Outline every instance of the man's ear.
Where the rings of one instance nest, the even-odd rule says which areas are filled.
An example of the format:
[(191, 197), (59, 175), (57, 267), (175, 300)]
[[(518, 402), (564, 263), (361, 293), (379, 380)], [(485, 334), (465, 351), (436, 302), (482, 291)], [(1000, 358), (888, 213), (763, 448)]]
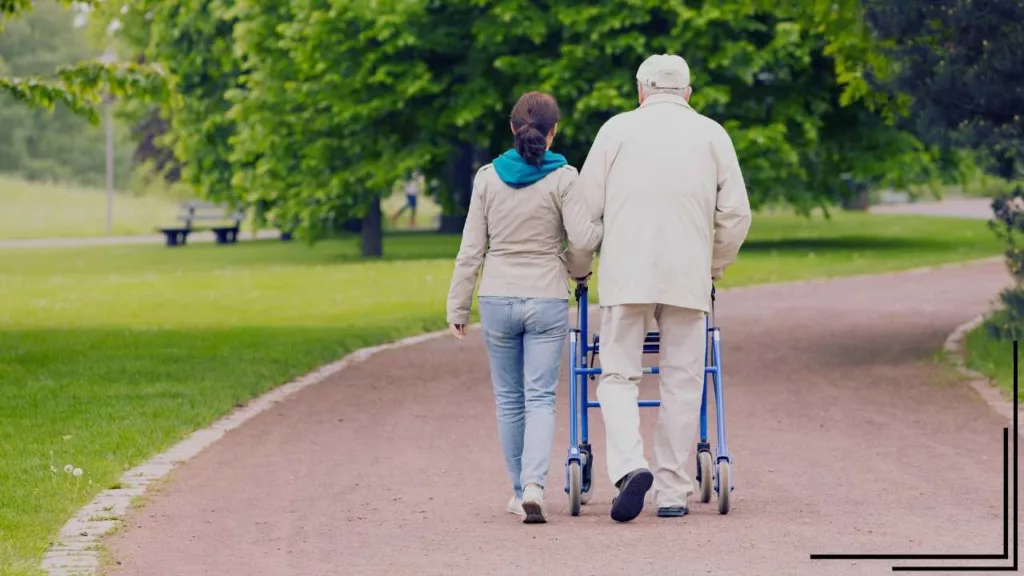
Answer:
[(689, 102), (692, 95), (692, 86), (687, 86), (684, 93), (684, 98), (686, 102)]

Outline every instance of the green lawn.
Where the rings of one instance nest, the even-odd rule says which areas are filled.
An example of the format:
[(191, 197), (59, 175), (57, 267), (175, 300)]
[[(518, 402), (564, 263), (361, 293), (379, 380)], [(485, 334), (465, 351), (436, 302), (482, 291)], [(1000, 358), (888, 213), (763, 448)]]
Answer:
[[(18, 178), (0, 175), (0, 239), (59, 238), (101, 236), (106, 234), (106, 196), (104, 190), (71, 185), (30, 182)], [(137, 197), (118, 193), (114, 198), (113, 222), (112, 233), (118, 235), (155, 234), (157, 227), (175, 224), (179, 202), (157, 195)], [(420, 197), (415, 223), (418, 228), (436, 228), (440, 208), (430, 198)], [(382, 203), (386, 226), (390, 227), (390, 217), (405, 205), (405, 195), (399, 192), (385, 199)], [(409, 212), (400, 215), (395, 228), (404, 230), (409, 224)]]
[[(98, 491), (113, 485), (124, 470), (139, 463), (254, 396), (356, 348), (444, 327), (444, 299), (459, 237), (409, 234), (387, 238), (385, 261), (359, 262), (355, 240), (335, 240), (310, 248), (299, 243), (243, 242), (233, 246), (193, 245), (178, 249), (150, 246), (0, 250), (0, 463), (0, 576), (32, 575), (48, 542), (63, 523)], [(721, 286), (889, 270), (996, 255), (1001, 249), (981, 221), (857, 214), (808, 221), (785, 215), (756, 217), (751, 238)], [(67, 463), (84, 471), (77, 483), (62, 470)]]
[(830, 222), (819, 216), (809, 220), (784, 214), (769, 216), (755, 216), (750, 236), (741, 251), (737, 264), (726, 271), (723, 286), (785, 281), (807, 278), (883, 272), (998, 255), (1003, 249), (1002, 244), (996, 240), (984, 221), (969, 221), (962, 219), (893, 215), (873, 215), (858, 213), (839, 213)]
[[(984, 374), (996, 382), (1001, 389), (1007, 393), (1007, 397), (1012, 397), (1013, 371), (1013, 357), (1012, 342), (995, 340), (988, 335), (984, 326), (973, 329), (967, 336), (965, 343), (967, 366)], [(1018, 385), (1018, 397), (1024, 398), (1024, 393)]]
[[(105, 190), (72, 185), (29, 182), (18, 178), (0, 175), (0, 239), (59, 238), (101, 236), (106, 234), (106, 197)], [(155, 195), (138, 197), (117, 193), (113, 206), (113, 234), (118, 235), (155, 234), (157, 227), (174, 224), (179, 204), (171, 199)], [(418, 228), (435, 228), (441, 210), (430, 198), (420, 197), (415, 223)], [(390, 217), (405, 204), (405, 194), (397, 193), (382, 202), (386, 226), (390, 227)], [(410, 213), (406, 212), (400, 216), (395, 229), (408, 229)]]
[[(101, 236), (105, 234), (106, 212), (106, 198), (104, 190), (57, 184), (35, 183), (0, 175), (0, 239)], [(171, 200), (156, 196), (136, 197), (119, 194), (114, 199), (113, 222), (113, 233), (117, 235), (138, 234), (152, 234), (157, 226), (174, 223), (178, 205)]]

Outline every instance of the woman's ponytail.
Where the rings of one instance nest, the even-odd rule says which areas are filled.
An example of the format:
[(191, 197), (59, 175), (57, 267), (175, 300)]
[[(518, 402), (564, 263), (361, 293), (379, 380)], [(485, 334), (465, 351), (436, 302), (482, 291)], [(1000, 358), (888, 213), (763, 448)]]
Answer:
[(515, 136), (514, 145), (515, 149), (525, 162), (538, 167), (542, 164), (544, 155), (548, 146), (548, 139), (560, 118), (560, 112), (556, 100), (551, 95), (539, 92), (528, 92), (521, 97), (513, 109), (511, 117), (511, 121)]

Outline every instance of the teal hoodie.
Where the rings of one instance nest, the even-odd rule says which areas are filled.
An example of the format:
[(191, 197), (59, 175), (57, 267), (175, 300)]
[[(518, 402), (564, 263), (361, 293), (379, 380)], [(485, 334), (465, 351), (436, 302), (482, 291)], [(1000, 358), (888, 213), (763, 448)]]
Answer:
[(492, 164), (498, 176), (504, 183), (513, 188), (522, 188), (533, 184), (542, 179), (552, 172), (567, 164), (567, 160), (564, 156), (550, 151), (546, 151), (540, 167), (529, 164), (521, 157), (515, 149), (510, 149), (494, 160)]

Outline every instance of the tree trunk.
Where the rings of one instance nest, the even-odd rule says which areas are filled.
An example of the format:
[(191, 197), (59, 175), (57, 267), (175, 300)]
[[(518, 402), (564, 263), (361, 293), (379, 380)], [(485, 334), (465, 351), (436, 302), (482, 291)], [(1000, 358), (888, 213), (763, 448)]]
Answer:
[(382, 238), (383, 240), (381, 205), (381, 201), (379, 197), (375, 197), (371, 203), (368, 211), (362, 222), (361, 237), (361, 249), (363, 258), (377, 258), (382, 257), (383, 253)]
[(438, 232), (444, 234), (461, 234), (464, 227), (471, 197), (475, 172), (474, 165), (475, 147), (464, 143), (459, 145), (457, 154), (451, 167), (451, 179), (456, 210), (456, 214), (442, 214)]

